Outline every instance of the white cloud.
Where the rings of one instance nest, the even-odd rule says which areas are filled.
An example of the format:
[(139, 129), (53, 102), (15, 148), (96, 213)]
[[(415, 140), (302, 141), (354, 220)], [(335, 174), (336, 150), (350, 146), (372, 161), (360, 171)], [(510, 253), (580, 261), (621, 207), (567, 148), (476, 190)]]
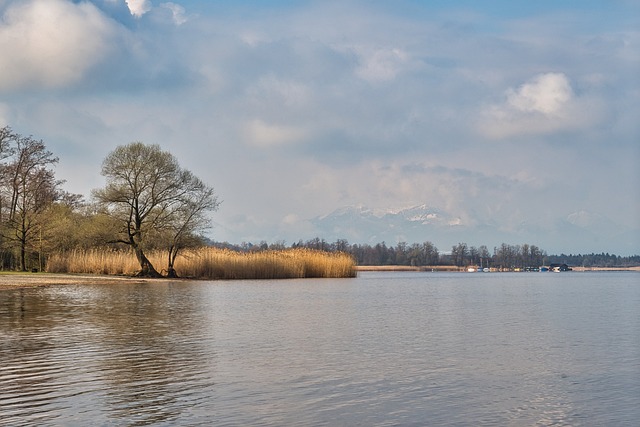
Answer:
[(185, 14), (185, 8), (175, 3), (169, 2), (165, 3), (161, 3), (161, 7), (171, 10), (173, 20), (176, 25), (180, 25), (184, 24), (188, 20)]
[(569, 79), (564, 73), (546, 73), (535, 76), (527, 82), (516, 88), (509, 88), (505, 94), (505, 101), (500, 104), (490, 106), (483, 111), (479, 130), (488, 137), (497, 139), (527, 135), (541, 135), (570, 130), (574, 130), (597, 123), (602, 115), (598, 101), (584, 97), (579, 97), (574, 93)]
[(43, 86), (49, 88), (66, 86), (80, 80), (90, 68), (100, 62), (109, 52), (109, 41), (114, 31), (112, 24), (94, 5), (84, 2), (77, 4), (60, 0), (34, 0), (12, 4), (6, 10), (0, 23), (0, 90), (11, 90), (23, 87)]
[(152, 9), (152, 6), (150, 0), (125, 0), (129, 9), (131, 14), (137, 18), (139, 18)]
[(509, 89), (507, 96), (507, 104), (516, 110), (524, 112), (542, 113), (550, 116), (555, 115), (561, 115), (565, 106), (573, 99), (574, 95), (568, 79), (563, 73), (547, 73), (536, 76), (529, 82), (520, 86), (517, 90)]

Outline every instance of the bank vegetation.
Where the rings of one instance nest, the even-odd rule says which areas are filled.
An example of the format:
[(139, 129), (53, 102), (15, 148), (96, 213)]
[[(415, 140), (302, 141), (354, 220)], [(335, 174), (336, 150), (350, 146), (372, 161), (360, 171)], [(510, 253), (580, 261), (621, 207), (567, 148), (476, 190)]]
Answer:
[[(178, 277), (214, 280), (316, 278), (333, 278), (354, 277), (356, 272), (353, 258), (348, 254), (336, 252), (335, 253), (306, 249), (269, 250), (257, 252), (243, 252), (207, 247), (182, 250), (175, 260), (174, 267)], [(136, 255), (129, 250), (96, 249), (86, 250), (74, 250), (63, 253), (55, 253), (48, 260), (47, 271), (57, 273), (124, 275), (135, 275), (140, 268)], [(160, 265), (167, 254), (157, 251), (152, 251), (147, 255), (151, 263)]]
[[(330, 243), (318, 238), (305, 242), (300, 241), (288, 247), (282, 242), (238, 245), (216, 242), (204, 237), (211, 227), (211, 215), (221, 204), (213, 188), (179, 165), (175, 157), (158, 146), (134, 142), (117, 147), (104, 159), (100, 172), (106, 185), (93, 191), (88, 201), (83, 195), (68, 193), (61, 188), (65, 182), (56, 178), (55, 167), (59, 160), (41, 140), (19, 134), (7, 126), (0, 128), (0, 271), (91, 273), (148, 277), (187, 277), (211, 279), (236, 279), (306, 277), (352, 277), (355, 273), (354, 265), (399, 265), (415, 267), (454, 265), (459, 268), (469, 265), (505, 269), (530, 267), (554, 262), (554, 257), (535, 245), (502, 245), (491, 250), (485, 246), (474, 247), (460, 242), (448, 251), (440, 252), (432, 242), (364, 245), (349, 244), (345, 239)], [(568, 264), (586, 267), (603, 264), (608, 267), (638, 263), (638, 256), (623, 258), (608, 254), (586, 256), (572, 255), (558, 257)]]
[(220, 202), (213, 188), (179, 165), (175, 157), (158, 146), (135, 142), (117, 147), (103, 160), (101, 173), (105, 180), (104, 187), (95, 189), (88, 203), (82, 195), (70, 194), (61, 189), (64, 182), (55, 178), (55, 168), (58, 158), (46, 148), (44, 141), (16, 133), (9, 126), (0, 128), (0, 270), (6, 270), (115, 275), (133, 275), (141, 277), (186, 277), (202, 279), (259, 279), (325, 277), (353, 277), (355, 261), (347, 254), (306, 249), (274, 250), (255, 252), (236, 251), (207, 247), (208, 240), (202, 236), (211, 226), (211, 213), (218, 209)]

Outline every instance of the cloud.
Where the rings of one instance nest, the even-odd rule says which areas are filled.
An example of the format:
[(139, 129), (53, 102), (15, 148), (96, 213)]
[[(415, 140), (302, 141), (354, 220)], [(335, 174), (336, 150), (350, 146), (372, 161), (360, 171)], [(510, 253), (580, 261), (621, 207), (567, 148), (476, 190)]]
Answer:
[(256, 107), (265, 106), (271, 110), (274, 110), (274, 104), (281, 108), (299, 109), (307, 106), (313, 94), (310, 88), (305, 84), (295, 81), (279, 79), (273, 75), (268, 75), (259, 79), (254, 85), (248, 88), (246, 92), (249, 99), (248, 103)]
[(563, 73), (545, 73), (534, 76), (527, 82), (516, 88), (509, 88), (505, 93), (505, 100), (500, 104), (489, 106), (482, 114), (480, 130), (486, 136), (497, 139), (527, 135), (541, 135), (564, 131), (574, 130), (597, 123), (602, 115), (598, 101), (584, 97), (579, 97), (574, 93), (569, 78)]
[(517, 111), (528, 113), (540, 113), (550, 116), (561, 115), (564, 107), (573, 99), (574, 94), (568, 79), (563, 73), (547, 73), (536, 76), (529, 82), (521, 86), (516, 90), (510, 89), (507, 94), (507, 104)]
[(152, 9), (151, 1), (147, 0), (125, 0), (130, 11), (130, 12), (134, 17), (139, 18)]
[(409, 57), (407, 53), (400, 49), (376, 49), (372, 51), (368, 49), (360, 49), (356, 51), (360, 59), (360, 63), (358, 67), (355, 71), (356, 75), (361, 78), (372, 83), (393, 80), (402, 70), (405, 65), (408, 61)]
[(170, 13), (171, 19), (175, 25), (180, 26), (188, 21), (184, 7), (174, 2), (165, 2), (160, 4), (159, 8), (154, 8), (154, 7), (150, 0), (124, 0), (127, 6), (130, 14), (135, 18), (138, 19), (150, 12), (156, 15), (164, 9)]
[[(455, 6), (447, 6), (448, 14), (437, 14), (424, 2), (409, 13), (396, 3), (351, 1), (307, 2), (293, 7), (287, 2), (247, 5), (163, 0), (140, 2), (117, 0), (0, 0), (0, 118), (22, 133), (41, 137), (61, 159), (58, 172), (69, 181), (65, 189), (86, 194), (99, 184), (99, 162), (114, 146), (136, 140), (160, 144), (178, 157), (183, 165), (214, 186), (226, 203), (215, 216), (231, 241), (305, 237), (304, 220), (359, 202), (374, 207), (402, 207), (424, 203), (451, 211), (465, 224), (490, 220), (510, 228), (550, 211), (554, 217), (583, 209), (624, 217), (638, 212), (637, 183), (638, 88), (636, 76), (638, 36), (626, 26), (611, 32), (589, 26), (589, 31), (574, 31), (570, 24), (551, 26), (545, 16), (532, 18), (541, 26), (525, 27), (482, 13), (460, 18)], [(512, 145), (480, 143), (495, 139), (520, 142)], [(35, 8), (50, 8), (37, 16)]]
[(25, 2), (10, 3), (0, 22), (0, 90), (13, 90), (26, 87), (32, 88), (37, 87), (54, 88), (66, 86), (82, 79), (92, 67), (99, 63), (108, 55), (110, 48), (110, 39), (114, 33), (113, 25), (94, 5), (84, 2), (77, 4), (61, 0), (34, 0)]
[(8, 119), (10, 115), (10, 111), (11, 111), (8, 105), (4, 103), (0, 102), (0, 127), (2, 127), (9, 124), (10, 120)]
[(291, 126), (267, 123), (260, 119), (256, 119), (251, 121), (247, 124), (245, 133), (249, 144), (254, 146), (266, 148), (291, 143), (303, 139), (306, 133), (301, 129)]
[(173, 20), (176, 25), (180, 25), (184, 24), (188, 20), (185, 14), (185, 8), (175, 3), (168, 2), (163, 4), (162, 2), (161, 7), (165, 8), (171, 11)]

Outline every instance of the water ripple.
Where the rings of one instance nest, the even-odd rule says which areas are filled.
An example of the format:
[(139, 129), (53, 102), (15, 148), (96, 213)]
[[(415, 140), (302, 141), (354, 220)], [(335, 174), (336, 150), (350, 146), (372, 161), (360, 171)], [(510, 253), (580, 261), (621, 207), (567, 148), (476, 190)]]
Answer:
[[(497, 283), (488, 275), (379, 275), (347, 281), (289, 281), (110, 286), (71, 286), (0, 292), (0, 426), (169, 425), (304, 425), (323, 426), (344, 425), (537, 425), (541, 426), (630, 425), (640, 417), (640, 323), (636, 314), (640, 308), (640, 291), (618, 276), (502, 275)], [(584, 277), (610, 278), (606, 286), (585, 281)]]

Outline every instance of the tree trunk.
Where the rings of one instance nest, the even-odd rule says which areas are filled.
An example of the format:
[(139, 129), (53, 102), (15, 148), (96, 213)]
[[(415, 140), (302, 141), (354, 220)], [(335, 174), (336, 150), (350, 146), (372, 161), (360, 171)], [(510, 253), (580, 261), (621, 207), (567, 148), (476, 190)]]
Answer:
[(177, 255), (178, 250), (177, 248), (173, 246), (169, 248), (168, 254), (168, 258), (167, 277), (172, 278), (178, 278), (177, 272), (176, 271), (174, 267), (174, 262)]
[(162, 277), (160, 273), (158, 273), (144, 253), (140, 247), (136, 247), (135, 252), (136, 256), (141, 267), (141, 271), (135, 275), (141, 277), (150, 277), (157, 278)]
[(20, 267), (21, 271), (25, 272), (27, 271), (26, 260), (26, 232), (23, 227), (21, 231), (20, 236)]
[(24, 272), (28, 271), (27, 270), (26, 265), (26, 251), (24, 242), (21, 242), (20, 253), (20, 270)]

